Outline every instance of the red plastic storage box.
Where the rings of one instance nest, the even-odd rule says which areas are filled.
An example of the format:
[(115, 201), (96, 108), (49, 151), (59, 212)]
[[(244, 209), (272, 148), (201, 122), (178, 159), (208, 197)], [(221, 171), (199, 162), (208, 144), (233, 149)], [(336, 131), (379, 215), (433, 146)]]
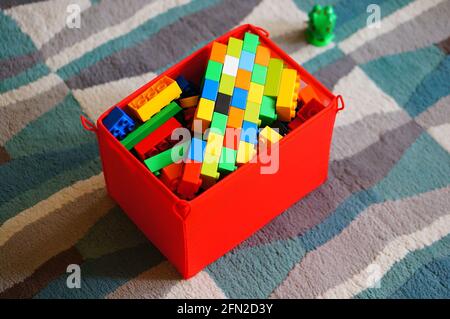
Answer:
[[(252, 32), (260, 36), (260, 42), (271, 50), (272, 56), (283, 59), (286, 65), (297, 70), (303, 81), (314, 88), (317, 96), (326, 107), (284, 137), (279, 143), (279, 169), (276, 174), (260, 175), (260, 163), (244, 165), (190, 201), (180, 199), (153, 174), (109, 132), (102, 123), (104, 118), (111, 111), (112, 107), (99, 117), (96, 128), (91, 124), (90, 129), (96, 132), (98, 140), (105, 179), (108, 192), (155, 246), (160, 250), (185, 278), (189, 278), (236, 246), (304, 196), (323, 183), (327, 178), (330, 145), (336, 113), (344, 107), (339, 105), (340, 97), (335, 96), (270, 40), (268, 32), (249, 24), (238, 27), (215, 40), (226, 44), (230, 36), (242, 39), (245, 32)], [(205, 70), (211, 47), (210, 43), (181, 61), (116, 105), (122, 108), (156, 81), (163, 75), (175, 78), (180, 75), (195, 83), (200, 84)], [(90, 126), (83, 118), (83, 126)]]

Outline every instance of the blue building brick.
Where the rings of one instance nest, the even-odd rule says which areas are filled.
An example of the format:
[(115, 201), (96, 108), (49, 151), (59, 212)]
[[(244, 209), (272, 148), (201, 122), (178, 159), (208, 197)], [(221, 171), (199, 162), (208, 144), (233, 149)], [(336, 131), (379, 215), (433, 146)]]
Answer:
[(239, 88), (235, 87), (234, 89), (232, 98), (231, 102), (231, 106), (233, 106), (241, 109), (245, 109), (247, 100), (248, 92), (249, 91)]
[(123, 111), (123, 110), (116, 106), (112, 110), (103, 120), (103, 123), (105, 126), (114, 137), (121, 140), (126, 137), (126, 135), (135, 129), (136, 124), (134, 120)]
[(216, 101), (217, 96), (219, 87), (219, 82), (207, 79), (205, 79), (203, 87), (202, 96), (204, 98), (214, 101)]
[(242, 69), (252, 72), (254, 64), (255, 58), (255, 54), (247, 51), (243, 50), (241, 54), (241, 55), (239, 63), (239, 68)]
[(257, 124), (243, 120), (242, 129), (240, 137), (241, 140), (256, 145), (258, 142), (257, 138), (258, 130)]
[(204, 153), (206, 145), (206, 141), (194, 137), (191, 141), (188, 152), (187, 158), (191, 160), (193, 160), (197, 162), (203, 162)]
[(186, 79), (186, 78), (180, 75), (176, 79), (177, 84), (178, 84), (182, 91), (182, 97), (187, 97), (197, 95), (197, 90), (193, 84), (187, 80)]

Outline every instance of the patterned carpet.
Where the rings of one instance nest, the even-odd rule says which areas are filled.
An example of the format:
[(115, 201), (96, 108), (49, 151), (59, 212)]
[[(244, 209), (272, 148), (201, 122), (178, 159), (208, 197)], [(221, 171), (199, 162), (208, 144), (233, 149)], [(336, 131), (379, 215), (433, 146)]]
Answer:
[[(1, 0), (0, 9), (0, 297), (47, 298), (171, 298), (176, 297), (257, 298), (421, 298), (450, 297), (450, 0), (337, 0), (333, 1), (255, 0), (170, 0), (164, 1), (126, 0)], [(248, 240), (190, 280), (184, 281), (158, 251), (143, 236), (106, 194), (95, 135), (82, 130), (78, 116), (83, 113), (95, 120), (106, 109), (171, 65), (226, 31), (242, 23), (252, 23), (268, 30), (277, 43), (335, 93), (344, 95), (347, 110), (338, 114), (333, 140), (328, 182), (293, 206)], [(335, 42), (324, 49), (305, 45), (303, 33), (312, 2), (333, 3), (338, 17)], [(70, 29), (65, 26), (67, 4), (78, 3), (81, 9), (81, 29)], [(69, 289), (66, 285), (68, 264), (81, 264), (81, 289)], [(366, 28), (367, 5), (377, 2), (381, 9), (381, 28)]]

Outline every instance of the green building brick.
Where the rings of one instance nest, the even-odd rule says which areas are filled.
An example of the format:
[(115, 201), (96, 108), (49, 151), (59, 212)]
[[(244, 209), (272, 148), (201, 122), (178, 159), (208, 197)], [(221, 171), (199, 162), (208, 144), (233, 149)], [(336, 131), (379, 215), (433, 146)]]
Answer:
[(219, 162), (218, 169), (221, 173), (228, 173), (233, 172), (237, 168), (235, 164), (236, 163), (237, 151), (233, 149), (224, 147), (223, 146)]
[(260, 109), (259, 118), (261, 121), (261, 126), (264, 126), (272, 124), (277, 118), (276, 109), (276, 99), (272, 97), (267, 96), (263, 96), (262, 103)]
[(214, 112), (212, 118), (211, 124), (210, 127), (211, 131), (212, 131), (223, 136), (225, 135), (226, 125), (228, 118), (228, 116), (218, 112)]
[(259, 38), (257, 35), (250, 33), (246, 32), (244, 36), (243, 50), (256, 54), (257, 47), (259, 44)]
[(277, 97), (278, 96), (281, 77), (282, 72), (283, 68), (283, 61), (279, 59), (273, 58), (269, 59), (269, 64), (267, 74), (266, 82), (264, 90), (264, 95), (275, 97)]
[(164, 151), (156, 155), (144, 160), (145, 165), (154, 173), (159, 171), (163, 168), (184, 158), (190, 143), (190, 141), (176, 145), (172, 148)]
[(232, 37), (230, 37), (228, 42), (227, 51), (227, 55), (234, 56), (232, 57), (240, 58), (241, 53), (243, 45), (243, 41), (239, 39)]
[(251, 82), (257, 83), (263, 85), (265, 85), (267, 74), (268, 67), (257, 64), (254, 64), (251, 78)]
[(170, 104), (165, 107), (159, 112), (152, 117), (135, 130), (129, 134), (126, 138), (121, 141), (122, 145), (127, 149), (130, 150), (142, 140), (176, 114), (183, 109), (175, 102), (171, 102)]
[(220, 63), (212, 60), (209, 60), (206, 71), (205, 76), (205, 78), (211, 80), (219, 82), (220, 80), (223, 66), (224, 65)]
[(235, 82), (235, 77), (227, 74), (222, 74), (219, 86), (219, 92), (222, 93), (232, 96), (234, 88)]

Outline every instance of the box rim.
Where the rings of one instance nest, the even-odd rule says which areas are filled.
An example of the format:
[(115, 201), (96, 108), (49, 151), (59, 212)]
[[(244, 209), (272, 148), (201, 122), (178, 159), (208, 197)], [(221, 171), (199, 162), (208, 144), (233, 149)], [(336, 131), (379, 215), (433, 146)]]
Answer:
[[(103, 124), (103, 120), (116, 105), (122, 109), (127, 106), (128, 102), (140, 94), (163, 76), (171, 76), (181, 65), (186, 65), (199, 54), (203, 51), (211, 47), (213, 42), (223, 42), (234, 34), (240, 32), (250, 31), (259, 36), (263, 41), (270, 44), (270, 50), (275, 52), (286, 63), (291, 67), (293, 67), (299, 72), (301, 77), (307, 77), (306, 83), (311, 83), (322, 91), (321, 93), (331, 99), (326, 107), (309, 119), (303, 124), (289, 132), (280, 142), (280, 147), (299, 134), (306, 125), (310, 125), (311, 122), (331, 111), (338, 112), (337, 103), (337, 96), (335, 95), (305, 69), (286, 53), (272, 40), (268, 37), (268, 32), (261, 28), (251, 24), (243, 24), (223, 34), (202, 47), (172, 66), (143, 85), (126, 97), (114, 105), (105, 110), (97, 119), (97, 129), (106, 131), (105, 137), (117, 145), (118, 144), (121, 151), (127, 153), (125, 156), (133, 158), (132, 161), (138, 164), (141, 169), (147, 171), (143, 174), (150, 176), (150, 179), (156, 181), (164, 190), (164, 192), (174, 200), (174, 205), (179, 202), (188, 203), (189, 207), (199, 199), (208, 196), (209, 192), (215, 185), (210, 188), (205, 190), (191, 200), (185, 200), (179, 197), (173, 192), (158, 178), (147, 169), (144, 164), (140, 161), (116, 139), (112, 136)], [(238, 176), (239, 172), (245, 169), (251, 165), (259, 165), (256, 163), (248, 163), (243, 165), (236, 171), (230, 174), (220, 181), (219, 183), (229, 182)], [(173, 210), (176, 215), (180, 215), (174, 207)], [(185, 221), (184, 220), (188, 215), (181, 219)], [(98, 132), (96, 137), (99, 138)]]

